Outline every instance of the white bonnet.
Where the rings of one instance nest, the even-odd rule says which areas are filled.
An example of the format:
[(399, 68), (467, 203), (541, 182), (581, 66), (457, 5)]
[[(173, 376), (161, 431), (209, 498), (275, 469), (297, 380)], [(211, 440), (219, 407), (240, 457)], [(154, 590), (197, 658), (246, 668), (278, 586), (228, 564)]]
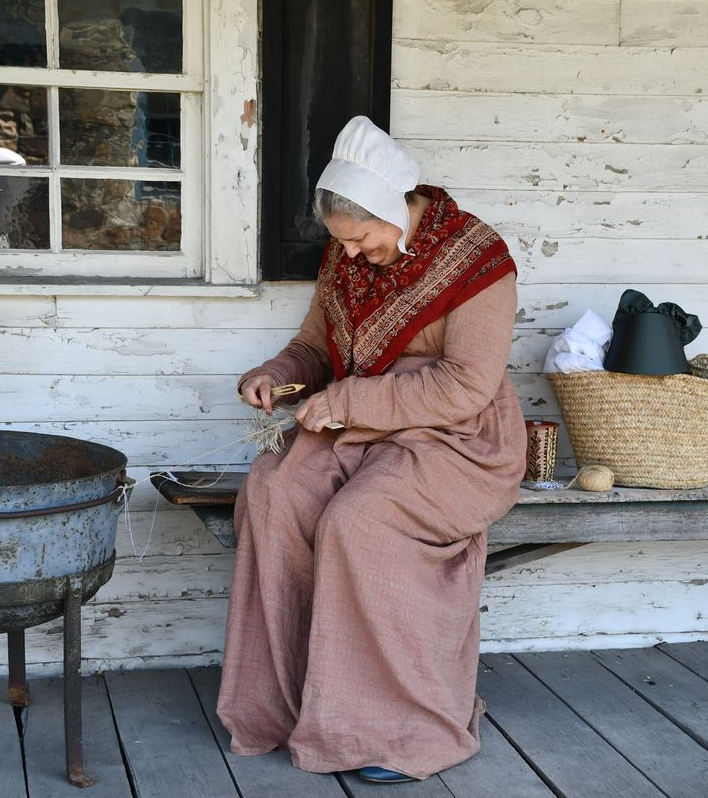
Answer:
[(356, 203), (377, 217), (398, 227), (403, 232), (397, 244), (401, 252), (406, 253), (406, 241), (410, 221), (405, 193), (415, 188), (418, 182), (420, 171), (414, 159), (387, 134), (364, 116), (356, 116), (350, 120), (340, 132), (335, 142), (332, 159), (325, 168), (317, 184), (317, 188), (327, 189)]

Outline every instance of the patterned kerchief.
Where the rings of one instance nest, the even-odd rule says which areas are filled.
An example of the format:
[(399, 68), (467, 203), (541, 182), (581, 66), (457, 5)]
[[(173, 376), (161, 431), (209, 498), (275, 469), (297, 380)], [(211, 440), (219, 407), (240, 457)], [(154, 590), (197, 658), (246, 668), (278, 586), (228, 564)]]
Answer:
[(327, 325), (329, 347), (336, 378), (379, 375), (393, 363), (419, 331), (458, 306), (516, 268), (504, 242), (493, 229), (469, 213), (462, 211), (443, 189), (419, 185), (415, 191), (432, 199), (424, 214), (409, 248), (411, 254), (403, 255), (393, 266), (382, 268), (371, 265), (362, 254), (349, 259), (340, 243), (333, 238), (326, 247), (319, 275), (321, 304)]

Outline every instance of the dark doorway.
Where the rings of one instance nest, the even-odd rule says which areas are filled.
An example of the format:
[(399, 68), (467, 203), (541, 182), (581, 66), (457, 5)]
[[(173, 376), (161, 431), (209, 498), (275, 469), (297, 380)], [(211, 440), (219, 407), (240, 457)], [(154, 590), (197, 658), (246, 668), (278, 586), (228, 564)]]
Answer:
[(262, 279), (270, 280), (315, 279), (326, 235), (311, 217), (311, 202), (316, 181), (330, 157), (337, 133), (352, 116), (364, 113), (385, 130), (389, 129), (391, 66), (392, 0), (263, 0), (261, 264)]

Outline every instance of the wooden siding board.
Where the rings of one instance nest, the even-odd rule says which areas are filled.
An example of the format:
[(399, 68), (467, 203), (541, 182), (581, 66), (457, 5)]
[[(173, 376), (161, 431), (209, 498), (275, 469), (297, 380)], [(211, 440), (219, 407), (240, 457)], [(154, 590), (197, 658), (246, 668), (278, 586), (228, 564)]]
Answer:
[(708, 47), (708, 5), (702, 0), (622, 0), (621, 9), (621, 44), (631, 46), (659, 46)]
[(392, 50), (392, 88), (543, 94), (550, 93), (660, 96), (664, 95), (694, 97), (707, 93), (708, 49), (697, 48), (597, 47), (582, 45), (540, 45), (531, 47), (520, 44), (469, 43), (457, 41), (453, 32), (446, 41), (399, 38), (395, 29)]
[(122, 329), (42, 329), (26, 328), (0, 329), (0, 360), (6, 373), (29, 373), (55, 375), (99, 374), (104, 375), (119, 375), (222, 374), (228, 376), (256, 366), (287, 343), (291, 336), (290, 331), (267, 329), (239, 330), (227, 329), (216, 332), (208, 329), (137, 330), (127, 327)]
[(516, 658), (620, 753), (668, 796), (680, 795), (684, 798), (704, 798), (706, 779), (708, 775), (708, 751), (697, 743), (608, 671), (588, 653), (584, 652), (566, 653), (533, 653), (516, 655)]
[[(236, 383), (239, 372), (275, 354), (289, 339), (293, 331), (277, 331), (278, 335), (263, 335), (257, 352), (239, 356), (260, 333), (253, 331), (241, 341), (237, 330), (160, 331), (126, 330), (120, 333), (121, 346), (116, 344), (113, 330), (37, 329), (30, 333), (20, 327), (10, 334), (0, 333), (0, 360), (5, 375), (28, 375), (69, 378), (77, 374), (77, 386), (88, 376), (115, 378), (150, 377), (154, 385), (190, 374), (196, 375), (192, 390), (198, 390), (198, 386), (211, 384), (212, 395), (219, 396), (212, 378), (218, 376), (224, 383), (218, 391), (233, 391), (233, 406), (228, 418), (247, 418), (247, 409), (236, 397)], [(619, 245), (617, 250), (633, 259), (632, 267), (624, 272), (621, 261), (602, 260), (609, 268), (589, 277), (593, 282), (572, 282), (572, 275), (561, 274), (561, 266), (553, 268), (565, 281), (561, 284), (541, 281), (532, 273), (520, 275), (517, 331), (529, 329), (560, 330), (573, 325), (589, 307), (609, 321), (613, 318), (622, 290), (630, 285), (644, 292), (656, 303), (666, 301), (679, 302), (686, 310), (700, 314), (703, 308), (708, 308), (708, 284), (684, 278), (683, 273), (694, 274), (695, 265), (690, 264), (684, 270), (677, 260), (669, 274), (662, 274), (657, 263), (640, 275), (641, 247)], [(686, 257), (700, 258), (705, 242), (697, 242), (701, 246), (692, 252), (686, 247)], [(126, 398), (124, 417), (130, 418), (130, 399)], [(142, 346), (149, 353), (144, 356), (133, 354)], [(540, 254), (544, 261), (551, 262), (559, 255), (547, 256)], [(608, 259), (614, 244), (608, 242)], [(576, 245), (568, 241), (569, 252)], [(603, 252), (596, 248), (595, 253), (600, 258)], [(47, 401), (46, 395), (36, 401)], [(219, 402), (226, 401), (221, 393)]]
[[(106, 662), (155, 657), (166, 654), (173, 657), (202, 655), (202, 665), (220, 661), (226, 620), (227, 600), (223, 597), (203, 598), (199, 599), (175, 599), (152, 601), (145, 599), (135, 602), (123, 602), (118, 609), (114, 603), (85, 605), (82, 611), (82, 655), (91, 669), (90, 661)], [(40, 662), (49, 649), (55, 651), (54, 662), (61, 661), (61, 621), (46, 624), (27, 632), (27, 661), (33, 663)]]
[(392, 136), (403, 142), (416, 139), (517, 142), (562, 142), (660, 144), (705, 144), (708, 125), (708, 99), (665, 96), (661, 97), (572, 94), (506, 94), (397, 89), (392, 92)]
[[(313, 283), (300, 282), (287, 284), (261, 283), (259, 298), (202, 298), (132, 297), (105, 297), (98, 300), (89, 296), (56, 296), (56, 326), (78, 328), (121, 328), (128, 326), (132, 329), (228, 329), (261, 330), (266, 322), (269, 329), (298, 329), (309, 307), (313, 291)], [(29, 326), (29, 322), (4, 325), (2, 326)], [(26, 298), (18, 298), (18, 303), (27, 302)]]
[[(674, 286), (699, 284), (704, 278), (708, 261), (708, 240), (668, 240), (664, 239), (616, 240), (593, 238), (565, 239), (542, 236), (531, 239), (510, 240), (506, 238), (519, 269), (518, 280), (522, 284), (541, 283), (558, 285), (557, 291), (564, 291), (567, 284), (591, 285), (601, 279), (604, 284), (621, 285), (663, 283), (670, 277)], [(612, 266), (606, 271), (598, 271), (598, 264)], [(622, 289), (617, 288), (618, 300)]]
[(618, 43), (620, 0), (600, 0), (580, 6), (573, 0), (437, 0), (433, 2), (419, 2), (415, 0), (400, 0), (394, 4), (394, 30), (397, 36), (416, 39), (424, 32), (425, 37), (446, 40), (452, 36), (461, 41), (486, 42), (522, 42), (526, 44), (565, 43), (611, 45)]
[(0, 328), (27, 327), (52, 327), (56, 321), (56, 305), (54, 297), (30, 297), (0, 296)]
[[(519, 308), (517, 314), (517, 331), (531, 328), (560, 330), (575, 324), (587, 309), (591, 308), (605, 319), (612, 320), (623, 288), (630, 286), (607, 283), (604, 272), (599, 272), (595, 282), (591, 284), (564, 285), (561, 292), (552, 285), (533, 284), (519, 285)], [(655, 303), (667, 301), (679, 303), (686, 311), (704, 315), (708, 320), (708, 283), (702, 282), (691, 285), (683, 285), (670, 282), (652, 284), (641, 282), (633, 283), (631, 287), (643, 292)], [(685, 349), (689, 355), (702, 351), (699, 345), (707, 346), (701, 339), (705, 332)], [(607, 277), (612, 276), (608, 268)]]
[[(218, 377), (198, 379), (200, 386), (193, 386), (193, 378), (164, 381), (165, 385), (155, 386), (151, 378), (97, 378), (104, 384), (96, 386), (91, 378), (57, 378), (11, 375), (4, 378), (0, 390), (5, 423), (74, 422), (81, 420), (74, 401), (86, 408), (84, 422), (114, 422), (122, 417), (127, 421), (161, 421), (167, 419), (179, 419), (183, 421), (234, 421), (236, 415), (243, 415), (242, 422), (248, 422), (253, 414), (234, 400), (230, 382)], [(551, 387), (542, 375), (534, 373), (541, 369), (552, 338), (550, 334), (525, 335), (522, 344), (518, 334), (512, 351), (511, 378), (525, 414), (532, 415), (536, 412), (559, 415)], [(125, 395), (132, 395), (137, 398), (126, 408)], [(37, 402), (27, 403), (27, 396), (36, 396)], [(90, 405), (81, 401), (90, 396), (92, 400)], [(183, 402), (180, 410), (180, 398), (192, 400)], [(54, 387), (62, 393), (57, 397)], [(169, 386), (174, 392), (164, 390)]]
[(134, 466), (145, 465), (154, 470), (188, 464), (224, 464), (235, 469), (251, 462), (256, 453), (254, 445), (242, 443), (241, 439), (246, 429), (246, 422), (230, 421), (198, 422), (173, 420), (168, 421), (92, 422), (24, 423), (7, 425), (7, 429), (42, 432), (86, 439), (117, 448), (129, 457), (129, 474)]
[(558, 793), (575, 798), (594, 798), (599, 795), (620, 795), (636, 798), (658, 798), (664, 794), (656, 788), (570, 709), (513, 658), (501, 655), (484, 655), (478, 679), (478, 692), (487, 702), (487, 714), (512, 742), (523, 749), (533, 766)]
[[(144, 421), (165, 419), (200, 420), (248, 420), (253, 416), (250, 408), (238, 399), (236, 387), (238, 376), (210, 375), (164, 376), (142, 375), (138, 376), (36, 375), (5, 375), (0, 383), (0, 397), (3, 407), (3, 421), (10, 422), (107, 421), (121, 419)], [(27, 401), (30, 396), (36, 401)]]
[(507, 142), (432, 141), (410, 140), (406, 148), (422, 166), (422, 181), (445, 186), (455, 190), (477, 188), (492, 189), (540, 187), (545, 190), (588, 190), (688, 192), (708, 191), (708, 147), (701, 145), (644, 145), (609, 143), (526, 143), (521, 145)]
[(220, 597), (228, 597), (232, 581), (233, 569), (233, 550), (227, 553), (212, 555), (183, 555), (178, 558), (150, 553), (141, 561), (133, 557), (117, 559), (112, 579), (101, 588), (97, 598), (93, 600), (95, 604), (113, 604), (120, 612), (120, 605), (131, 601)]
[[(162, 507), (157, 513), (153, 511), (155, 501), (153, 497), (152, 506), (148, 511), (135, 510), (131, 501), (131, 524), (136, 545), (143, 549), (152, 528), (152, 535), (150, 540), (149, 555), (170, 557), (173, 562), (184, 556), (196, 554), (208, 555), (224, 553), (224, 549), (213, 536), (206, 531), (203, 524), (191, 510)], [(116, 551), (118, 558), (128, 558), (134, 555), (125, 521), (125, 515), (121, 514), (117, 528)]]
[(583, 191), (545, 191), (539, 188), (509, 189), (453, 189), (450, 193), (463, 209), (473, 213), (497, 229), (511, 243), (519, 239), (604, 239), (608, 240), (627, 239), (635, 246), (640, 246), (639, 240), (652, 239), (669, 239), (676, 241), (687, 239), (699, 240), (708, 238), (708, 206), (702, 193)]
[[(683, 541), (678, 547), (675, 542), (653, 541), (649, 542), (603, 543), (593, 543), (487, 576), (484, 583), (490, 588), (496, 585), (513, 586), (534, 586), (543, 584), (563, 586), (567, 589), (576, 584), (591, 585), (608, 585), (629, 582), (657, 582), (698, 584), (698, 580), (705, 580), (708, 573), (708, 541)], [(706, 652), (698, 648), (693, 660), (697, 663), (706, 660)], [(687, 648), (685, 656), (689, 656), (692, 647), (688, 646), (681, 649)], [(707, 647), (708, 643), (695, 643), (697, 647)]]
[[(557, 649), (568, 648), (572, 639), (574, 648), (587, 648), (590, 640), (602, 641), (628, 633), (654, 642), (662, 642), (661, 629), (695, 634), (694, 640), (708, 634), (708, 623), (704, 617), (707, 591), (685, 583), (677, 584), (669, 579), (643, 582), (581, 584), (560, 589), (554, 585), (540, 584), (521, 591), (515, 584), (488, 584), (483, 594), (482, 640), (495, 641), (514, 650), (537, 650), (540, 645), (534, 641), (546, 639), (547, 646)], [(528, 602), (521, 613), (518, 606), (524, 600)], [(594, 647), (604, 644), (596, 641)]]
[[(482, 594), (482, 639), (485, 650), (517, 651), (598, 647), (602, 645), (650, 645), (663, 640), (695, 640), (708, 634), (704, 613), (706, 588), (696, 585), (690, 570), (675, 562), (659, 573), (653, 572), (651, 562), (660, 563), (660, 555), (653, 555), (653, 543), (646, 543), (635, 557), (608, 546), (600, 551), (598, 562), (617, 573), (624, 572), (626, 580), (598, 578), (573, 581), (571, 568), (563, 579), (552, 572), (547, 580), (519, 567), (518, 576), (507, 581), (488, 579)], [(82, 609), (83, 672), (88, 673), (109, 669), (171, 666), (220, 664), (224, 635), (227, 601), (226, 596), (182, 598), (177, 585), (169, 589), (171, 598), (112, 601), (116, 594), (100, 595)], [(27, 658), (30, 674), (61, 674), (62, 648), (61, 622), (50, 622), (27, 631)], [(151, 557), (143, 559), (144, 581), (151, 579)], [(221, 568), (217, 575), (226, 589), (228, 568)], [(112, 589), (119, 593), (123, 579), (119, 570)], [(6, 653), (0, 650), (0, 670), (6, 666)], [(672, 630), (658, 634), (657, 629)]]
[[(45, 796), (53, 798), (75, 798), (78, 789), (67, 781), (64, 745), (63, 694), (63, 679), (31, 679), (30, 684), (32, 703), (28, 709), (24, 741), (30, 798)], [(111, 710), (103, 676), (83, 678), (81, 688), (82, 732), (85, 773), (96, 782), (90, 789), (91, 798), (131, 798), (132, 793), (124, 766), (116, 731), (111, 721)]]

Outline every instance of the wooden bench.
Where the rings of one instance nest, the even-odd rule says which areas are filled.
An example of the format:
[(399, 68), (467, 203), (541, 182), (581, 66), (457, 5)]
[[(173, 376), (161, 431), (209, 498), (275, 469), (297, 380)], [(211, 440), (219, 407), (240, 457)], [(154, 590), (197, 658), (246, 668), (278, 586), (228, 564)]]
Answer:
[[(594, 493), (577, 490), (549, 491), (542, 492), (522, 489), (519, 501), (505, 517), (491, 526), (489, 532), (489, 546), (505, 546), (504, 550), (489, 554), (486, 573), (492, 573), (593, 542), (708, 540), (708, 487), (691, 490), (667, 490), (618, 487), (606, 492)], [(167, 500), (176, 505), (190, 506), (224, 547), (236, 547), (236, 540), (232, 520), (234, 502), (246, 473), (226, 473), (213, 487), (208, 487), (218, 475), (213, 472), (181, 471), (173, 473), (181, 485), (158, 473), (151, 475), (153, 484)]]

